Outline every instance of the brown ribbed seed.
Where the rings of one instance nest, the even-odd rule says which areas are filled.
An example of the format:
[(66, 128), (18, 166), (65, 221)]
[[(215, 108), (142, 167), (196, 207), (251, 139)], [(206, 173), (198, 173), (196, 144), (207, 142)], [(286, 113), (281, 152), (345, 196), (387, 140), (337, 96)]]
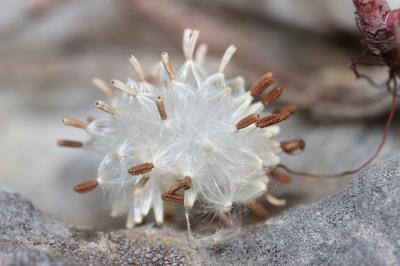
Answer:
[(63, 147), (80, 148), (81, 148), (85, 145), (82, 142), (70, 140), (58, 140), (57, 143), (58, 146)]
[(191, 188), (191, 177), (186, 175), (182, 181), (178, 181), (173, 184), (168, 190), (168, 194), (175, 194), (178, 190), (182, 189), (186, 190)]
[(154, 167), (154, 164), (152, 163), (146, 163), (132, 167), (129, 170), (128, 168), (128, 173), (132, 175), (138, 175), (150, 172)]
[(247, 204), (248, 206), (248, 207), (254, 215), (261, 219), (267, 219), (269, 216), (269, 214), (265, 207), (256, 201), (254, 200)]
[(169, 201), (177, 203), (183, 203), (184, 198), (183, 197), (182, 195), (179, 195), (167, 193), (163, 193), (162, 196), (162, 200), (167, 201)]
[(91, 191), (95, 189), (99, 184), (97, 180), (88, 180), (74, 186), (74, 191), (78, 193), (86, 193)]
[(267, 116), (259, 119), (257, 120), (256, 125), (257, 127), (262, 128), (270, 126), (285, 120), (289, 118), (291, 114), (287, 112), (284, 113), (274, 114), (272, 114)]
[(238, 129), (242, 129), (245, 128), (254, 123), (259, 119), (259, 114), (252, 114), (248, 116), (239, 121), (236, 125), (237, 130)]
[(280, 113), (289, 112), (287, 113), (293, 114), (297, 112), (298, 110), (297, 106), (291, 105), (285, 105), (287, 106), (283, 106), (275, 110), (274, 113)]
[(282, 174), (278, 172), (274, 171), (270, 171), (267, 175), (276, 181), (282, 183), (289, 183), (291, 181), (291, 177), (288, 175)]
[(168, 194), (175, 194), (178, 190), (182, 188), (183, 186), (182, 182), (179, 181), (175, 183), (170, 186), (168, 190)]
[(293, 140), (285, 141), (281, 142), (280, 146), (284, 152), (290, 155), (296, 155), (300, 153), (304, 150), (305, 146), (305, 144), (304, 140), (300, 139), (295, 139)]
[(259, 95), (269, 86), (273, 83), (273, 78), (272, 80), (273, 74), (270, 72), (266, 72), (268, 73), (264, 73), (252, 86), (250, 90), (251, 94), (253, 97), (257, 97)]
[(279, 86), (272, 90), (260, 100), (262, 104), (266, 105), (274, 103), (280, 96), (283, 92), (283, 88)]

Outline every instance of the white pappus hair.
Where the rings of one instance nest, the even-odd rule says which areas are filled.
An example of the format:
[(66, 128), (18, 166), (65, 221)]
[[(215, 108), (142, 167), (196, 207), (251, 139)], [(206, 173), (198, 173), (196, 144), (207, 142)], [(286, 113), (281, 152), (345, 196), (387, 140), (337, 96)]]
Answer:
[[(137, 80), (128, 79), (126, 83), (118, 80), (111, 81), (112, 86), (120, 90), (114, 90), (103, 80), (96, 78), (92, 82), (109, 97), (109, 102), (96, 101), (96, 107), (105, 112), (100, 118), (87, 122), (67, 118), (63, 119), (66, 125), (84, 129), (91, 137), (87, 143), (68, 140), (59, 140), (58, 145), (69, 147), (81, 147), (92, 153), (101, 160), (96, 179), (88, 180), (75, 186), (75, 191), (82, 193), (90, 191), (99, 186), (111, 197), (112, 216), (127, 214), (127, 227), (131, 227), (142, 222), (143, 217), (153, 210), (156, 223), (161, 224), (164, 220), (164, 200), (184, 204), (188, 227), (190, 231), (189, 212), (195, 202), (212, 209), (215, 213), (222, 214), (229, 212), (233, 203), (247, 204), (253, 209), (257, 197), (265, 195), (267, 200), (274, 204), (281, 205), (285, 202), (270, 195), (267, 190), (270, 173), (281, 162), (278, 154), (282, 151), (289, 153), (296, 153), (305, 147), (301, 140), (286, 141), (286, 145), (273, 139), (280, 131), (277, 123), (289, 117), (292, 111), (284, 107), (279, 111), (260, 116), (265, 106), (275, 101), (282, 92), (282, 87), (277, 87), (261, 98), (260, 94), (273, 82), (271, 73), (266, 73), (246, 92), (243, 77), (226, 79), (224, 72), (227, 65), (236, 50), (235, 45), (228, 46), (215, 73), (208, 73), (202, 66), (207, 49), (204, 44), (195, 49), (199, 31), (187, 29), (184, 33), (183, 42), (183, 50), (186, 60), (179, 70), (175, 70), (167, 53), (162, 53), (157, 72), (154, 75), (153, 82), (149, 82), (138, 60), (132, 55), (130, 61), (137, 75)], [(276, 177), (277, 173), (273, 173), (272, 177)], [(254, 101), (259, 97), (261, 101)]]

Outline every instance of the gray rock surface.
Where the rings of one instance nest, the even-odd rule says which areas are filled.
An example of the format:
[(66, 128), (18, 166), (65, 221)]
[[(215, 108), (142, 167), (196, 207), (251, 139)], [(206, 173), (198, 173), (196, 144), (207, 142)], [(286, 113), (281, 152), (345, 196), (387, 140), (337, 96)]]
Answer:
[(270, 219), (266, 224), (249, 231), (222, 245), (207, 248), (204, 254), (213, 259), (208, 264), (222, 263), (242, 265), (400, 265), (400, 155), (392, 159), (368, 168), (355, 178), (348, 187), (334, 195), (315, 204), (300, 207), (288, 212), (280, 217)]
[(27, 200), (4, 188), (0, 188), (0, 265), (122, 265), (126, 264), (147, 265), (400, 265), (400, 155), (390, 160), (372, 166), (353, 179), (350, 185), (336, 194), (317, 203), (301, 206), (288, 211), (280, 216), (269, 220), (263, 225), (245, 227), (241, 230), (233, 229), (218, 233), (218, 243), (210, 241), (216, 237), (201, 238), (197, 234), (197, 240), (188, 242), (182, 229), (177, 231), (167, 226), (161, 229), (147, 225), (134, 230), (112, 230), (107, 232), (97, 231), (91, 229), (68, 226), (47, 217), (39, 211)]
[(0, 187), (0, 265), (129, 265), (184, 265), (189, 264), (193, 257), (192, 250), (189, 250), (190, 245), (178, 245), (177, 238), (168, 237), (168, 233), (153, 235), (132, 231), (122, 231), (99, 232), (86, 228), (70, 227), (47, 217), (35, 208), (30, 202), (19, 195)]

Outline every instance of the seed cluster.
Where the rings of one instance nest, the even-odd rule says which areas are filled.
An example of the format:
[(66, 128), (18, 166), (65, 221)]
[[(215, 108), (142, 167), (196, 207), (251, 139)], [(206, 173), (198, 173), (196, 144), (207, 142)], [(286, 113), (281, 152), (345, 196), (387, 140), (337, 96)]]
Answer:
[(147, 76), (134, 55), (129, 60), (137, 74), (137, 80), (129, 79), (125, 82), (115, 79), (111, 81), (112, 87), (102, 79), (94, 78), (92, 83), (108, 97), (107, 101), (96, 101), (95, 105), (104, 115), (84, 122), (66, 117), (63, 121), (65, 125), (85, 130), (91, 138), (85, 143), (69, 140), (58, 140), (58, 146), (81, 148), (91, 152), (101, 159), (96, 178), (85, 181), (73, 187), (77, 193), (86, 193), (100, 186), (110, 198), (112, 216), (127, 214), (127, 228), (142, 223), (143, 218), (153, 209), (156, 224), (161, 224), (164, 220), (164, 200), (183, 205), (189, 231), (190, 231), (189, 213), (195, 203), (205, 210), (213, 213), (223, 222), (230, 224), (227, 214), (231, 211), (232, 204), (237, 203), (245, 205), (257, 216), (264, 218), (268, 217), (268, 212), (256, 199), (263, 195), (271, 204), (282, 205), (286, 201), (275, 198), (268, 192), (268, 183), (270, 177), (280, 182), (287, 182), (291, 179), (273, 170), (280, 162), (279, 153), (298, 154), (304, 147), (304, 142), (300, 140), (285, 141), (281, 143), (273, 138), (281, 131), (276, 124), (290, 117), (295, 111), (294, 107), (284, 107), (272, 113), (262, 115), (264, 108), (276, 101), (283, 91), (282, 87), (277, 87), (267, 92), (268, 87), (274, 83), (272, 73), (266, 73), (252, 85), (250, 91), (246, 91), (243, 77), (226, 79), (224, 72), (236, 49), (233, 45), (228, 47), (216, 72), (209, 74), (202, 65), (208, 48), (203, 44), (196, 49), (196, 43), (199, 36), (198, 31), (188, 29), (184, 31), (183, 42), (183, 51), (187, 61), (176, 71), (167, 53), (162, 53), (156, 72)]

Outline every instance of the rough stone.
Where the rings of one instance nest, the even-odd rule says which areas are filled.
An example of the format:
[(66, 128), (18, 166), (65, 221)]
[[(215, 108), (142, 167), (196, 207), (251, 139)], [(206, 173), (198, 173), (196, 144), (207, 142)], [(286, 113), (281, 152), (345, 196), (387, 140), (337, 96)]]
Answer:
[(208, 264), (222, 263), (239, 265), (400, 265), (400, 155), (392, 159), (369, 168), (353, 179), (350, 185), (343, 190), (332, 196), (317, 203), (297, 208), (288, 212), (280, 217), (270, 219), (266, 224), (252, 229), (223, 244), (206, 248), (204, 252), (212, 259)]
[(114, 230), (107, 232), (96, 231), (92, 229), (67, 226), (44, 215), (33, 206), (30, 202), (19, 195), (11, 192), (2, 187), (0, 191), (0, 265), (125, 265), (170, 265), (176, 263), (176, 265), (184, 265), (191, 264), (194, 250), (189, 250), (190, 245), (179, 245), (176, 238), (171, 237), (166, 234), (158, 235), (150, 235), (134, 231)]
[(268, 220), (265, 224), (221, 231), (212, 237), (204, 237), (196, 235), (197, 240), (191, 241), (186, 240), (184, 231), (170, 227), (158, 228), (148, 225), (132, 230), (110, 230), (105, 232), (87, 228), (69, 226), (45, 216), (23, 197), (4, 188), (0, 188), (0, 265), (190, 265), (400, 265), (400, 155), (389, 160), (370, 167), (354, 178), (350, 185), (336, 194), (317, 203), (292, 208), (280, 216)]

